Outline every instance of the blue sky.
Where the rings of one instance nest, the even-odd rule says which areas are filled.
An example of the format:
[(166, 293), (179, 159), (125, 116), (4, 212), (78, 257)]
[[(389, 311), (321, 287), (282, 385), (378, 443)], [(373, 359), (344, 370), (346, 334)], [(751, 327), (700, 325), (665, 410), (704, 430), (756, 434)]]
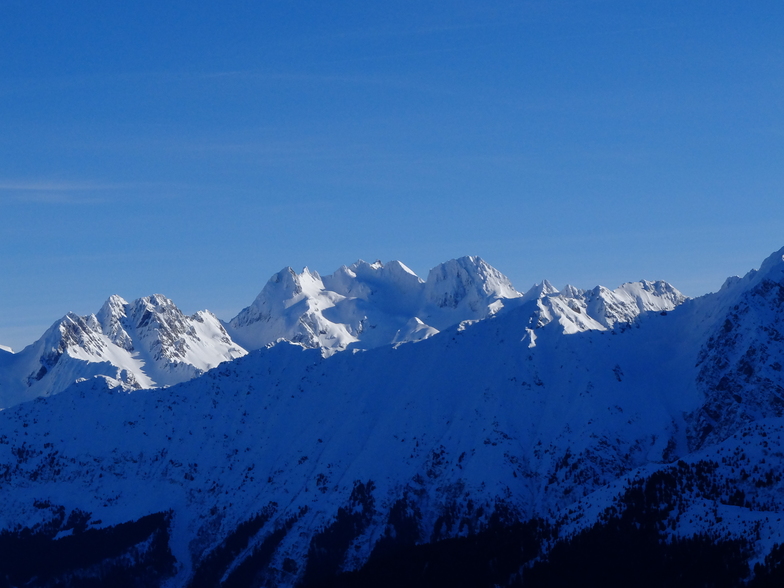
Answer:
[(94, 313), (111, 293), (130, 299), (160, 291), (189, 313), (206, 307), (226, 320), (250, 303), (272, 274), (287, 265), (329, 273), (356, 260), (399, 259), (424, 277), (435, 264), (461, 255), (479, 255), (508, 275), (520, 291), (546, 277), (558, 287), (568, 283), (585, 288), (641, 279), (666, 279), (692, 297), (718, 288), (726, 276), (748, 271), (784, 242), (784, 3), (708, 1), (334, 2), (37, 2), (5, 0), (0, 7), (0, 341), (19, 350), (66, 312)]

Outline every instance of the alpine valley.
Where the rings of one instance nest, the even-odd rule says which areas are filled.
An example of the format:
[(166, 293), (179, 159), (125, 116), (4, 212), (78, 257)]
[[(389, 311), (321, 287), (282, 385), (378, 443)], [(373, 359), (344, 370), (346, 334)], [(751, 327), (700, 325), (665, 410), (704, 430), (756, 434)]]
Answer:
[(423, 280), (400, 262), (355, 263), (328, 276), (287, 268), (272, 277), (249, 307), (225, 323), (206, 310), (187, 317), (165, 296), (155, 295), (130, 302), (113, 295), (94, 316), (67, 315), (19, 353), (0, 349), (0, 586), (338, 587), (377, 586), (784, 586), (784, 248), (743, 277), (729, 278), (718, 292), (689, 300), (667, 282), (634, 282), (612, 289), (556, 289), (546, 281), (520, 293), (502, 273), (473, 256), (440, 264)]

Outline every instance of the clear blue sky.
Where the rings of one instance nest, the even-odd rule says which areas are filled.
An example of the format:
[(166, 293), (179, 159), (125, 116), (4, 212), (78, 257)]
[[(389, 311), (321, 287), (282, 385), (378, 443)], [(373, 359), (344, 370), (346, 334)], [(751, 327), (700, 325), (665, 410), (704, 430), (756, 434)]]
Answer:
[(4, 0), (0, 8), (0, 343), (20, 349), (66, 312), (94, 313), (112, 292), (129, 299), (160, 291), (189, 313), (206, 307), (226, 320), (252, 301), (271, 274), (288, 265), (328, 273), (357, 259), (401, 260), (424, 277), (435, 264), (461, 255), (478, 254), (509, 276), (520, 291), (546, 277), (559, 288), (568, 282), (584, 288), (641, 279), (666, 279), (690, 296), (716, 290), (726, 276), (748, 271), (784, 242), (784, 1), (667, 1), (299, 2), (116, 2)]

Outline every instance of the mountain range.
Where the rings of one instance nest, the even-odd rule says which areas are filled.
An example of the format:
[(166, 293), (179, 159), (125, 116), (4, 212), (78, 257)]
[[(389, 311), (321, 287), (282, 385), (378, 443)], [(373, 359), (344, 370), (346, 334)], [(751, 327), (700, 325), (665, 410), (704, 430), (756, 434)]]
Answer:
[(283, 342), (320, 349), (324, 357), (343, 350), (364, 350), (386, 345), (420, 341), (463, 321), (484, 319), (536, 298), (538, 323), (559, 321), (566, 332), (609, 329), (617, 322), (629, 322), (642, 311), (672, 309), (686, 298), (666, 282), (630, 282), (613, 291), (600, 287), (584, 292), (568, 285), (561, 293), (546, 281), (531, 288), (525, 296), (514, 289), (507, 277), (477, 257), (464, 257), (436, 266), (424, 281), (399, 261), (370, 264), (361, 260), (324, 278), (306, 268), (299, 274), (287, 267), (271, 277), (253, 303), (228, 322), (222, 322), (207, 310), (186, 317), (171, 300), (159, 294), (129, 302), (113, 294), (96, 314), (81, 317), (70, 312), (52, 325), (40, 339), (15, 355), (7, 348), (0, 349), (0, 409), (23, 401), (58, 393), (79, 380), (99, 376), (128, 390), (166, 386), (194, 378), (223, 362), (244, 356), (247, 352)]
[(633, 282), (613, 290), (565, 288), (559, 292), (545, 281), (519, 293), (502, 274), (476, 256), (440, 264), (423, 281), (401, 263), (358, 263), (327, 276), (286, 268), (271, 278), (253, 303), (225, 324), (206, 311), (186, 317), (163, 295), (127, 302), (114, 295), (95, 316), (66, 315), (35, 343), (16, 354), (0, 351), (0, 493), (0, 573), (7, 585), (326, 586), (779, 585), (784, 574), (784, 445), (784, 248), (742, 278), (729, 278), (718, 292), (689, 300), (666, 282)]

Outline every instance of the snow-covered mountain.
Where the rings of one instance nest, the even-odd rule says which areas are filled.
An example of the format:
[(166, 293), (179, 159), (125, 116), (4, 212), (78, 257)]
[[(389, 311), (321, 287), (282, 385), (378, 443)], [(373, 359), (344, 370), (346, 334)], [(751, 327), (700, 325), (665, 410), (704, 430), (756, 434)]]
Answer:
[(17, 354), (0, 353), (0, 407), (8, 407), (23, 401), (57, 393), (77, 381), (97, 376), (107, 377), (129, 390), (169, 385), (193, 378), (223, 362), (245, 355), (245, 350), (233, 343), (217, 318), (209, 311), (201, 311), (187, 317), (166, 297), (159, 295), (141, 298), (130, 303), (115, 295), (109, 298), (97, 314), (82, 316), (70, 313), (52, 325), (40, 339)]
[(197, 376), (221, 363), (278, 342), (294, 343), (307, 348), (319, 348), (324, 356), (348, 349), (357, 350), (420, 341), (461, 322), (480, 320), (514, 308), (526, 301), (537, 300), (532, 310), (537, 325), (557, 320), (568, 334), (589, 329), (601, 330), (632, 322), (643, 311), (672, 309), (686, 299), (666, 282), (641, 282), (626, 284), (614, 291), (599, 287), (587, 292), (568, 287), (560, 293), (547, 282), (535, 286), (524, 296), (515, 290), (508, 278), (478, 257), (463, 257), (438, 265), (423, 281), (401, 262), (367, 264), (363, 260), (323, 278), (306, 268), (299, 275), (288, 267), (271, 277), (254, 302), (226, 324), (205, 310), (187, 317), (165, 296), (156, 295), (129, 302), (112, 295), (97, 314), (83, 317), (70, 313), (54, 324), (39, 340), (16, 355), (0, 348), (0, 408), (60, 392), (78, 380), (101, 376), (118, 382), (127, 390), (171, 385)]
[[(423, 282), (400, 264), (357, 264), (328, 277), (285, 270), (272, 279), (235, 327), (262, 346), (267, 326), (275, 321), (284, 340), (292, 331), (303, 335), (296, 343), (263, 347), (196, 378), (170, 387), (126, 393), (103, 378), (80, 382), (60, 394), (0, 411), (0, 541), (13, 553), (36, 553), (36, 561), (20, 557), (0, 563), (10, 582), (46, 585), (127, 574), (150, 586), (369, 586), (391, 573), (433, 573), (442, 563), (487, 556), (474, 567), (488, 570), (481, 583), (414, 583), (402, 575), (397, 585), (576, 585), (563, 573), (601, 574), (644, 556), (637, 574), (666, 574), (656, 585), (672, 584), (666, 568), (683, 559), (724, 578), (717, 585), (738, 585), (758, 563), (754, 583), (784, 572), (784, 525), (783, 374), (784, 248), (744, 278), (730, 279), (718, 293), (687, 300), (664, 282), (627, 284), (616, 290), (556, 290), (545, 281), (520, 297), (498, 273), (483, 282), (476, 257), (451, 262)], [(390, 344), (374, 346), (363, 328), (330, 338), (341, 325), (386, 325), (390, 315), (402, 326), (384, 333)], [(393, 344), (405, 326), (404, 340), (425, 329), (439, 330), (413, 344)], [(389, 284), (419, 297), (387, 296)], [(627, 578), (592, 585), (647, 585)], [(329, 353), (361, 344), (364, 353)], [(457, 310), (476, 313), (450, 325)], [(41, 552), (59, 563), (41, 567)]]
[(399, 261), (370, 264), (361, 260), (349, 267), (344, 266), (331, 275), (322, 277), (306, 268), (299, 274), (287, 267), (271, 278), (252, 305), (242, 311), (225, 326), (233, 339), (248, 349), (257, 349), (281, 340), (298, 343), (307, 348), (321, 348), (326, 356), (347, 348), (365, 349), (426, 338), (460, 321), (481, 319), (500, 311), (508, 301), (521, 297), (505, 276), (477, 257), (463, 257), (432, 268), (425, 282)]
[(344, 266), (331, 275), (322, 277), (306, 268), (299, 274), (287, 267), (271, 278), (253, 303), (224, 325), (235, 341), (251, 351), (282, 340), (297, 343), (307, 348), (321, 348), (325, 356), (346, 349), (370, 349), (384, 345), (422, 340), (463, 321), (480, 320), (517, 307), (531, 299), (537, 302), (532, 310), (539, 325), (555, 320), (569, 333), (587, 330), (605, 330), (619, 323), (630, 323), (642, 312), (671, 310), (686, 298), (666, 282), (640, 282), (625, 284), (613, 292), (600, 286), (588, 292), (568, 286), (560, 293), (546, 281), (533, 287), (525, 296), (514, 288), (507, 277), (478, 257), (468, 256), (446, 262), (431, 269), (425, 281), (399, 261), (370, 264), (361, 260), (349, 267)]

